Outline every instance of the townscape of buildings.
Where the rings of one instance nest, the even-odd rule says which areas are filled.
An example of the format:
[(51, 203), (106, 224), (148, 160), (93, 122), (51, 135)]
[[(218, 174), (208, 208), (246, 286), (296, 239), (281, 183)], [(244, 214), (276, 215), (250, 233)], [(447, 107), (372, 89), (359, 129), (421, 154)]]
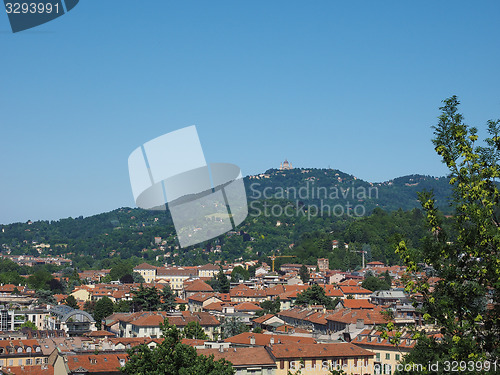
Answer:
[[(216, 359), (224, 358), (232, 362), (238, 375), (249, 374), (284, 375), (299, 368), (301, 362), (309, 374), (326, 374), (333, 366), (341, 366), (347, 374), (393, 373), (403, 355), (416, 344), (409, 334), (403, 335), (396, 346), (379, 328), (391, 321), (397, 326), (417, 326), (431, 334), (436, 333), (431, 326), (424, 326), (421, 315), (410, 302), (409, 296), (403, 290), (401, 282), (405, 269), (399, 266), (388, 267), (380, 262), (371, 262), (358, 272), (343, 272), (329, 269), (328, 259), (318, 259), (317, 264), (308, 266), (311, 278), (305, 286), (299, 276), (300, 264), (283, 264), (277, 272), (272, 272), (272, 265), (261, 263), (252, 279), (231, 284), (230, 293), (218, 293), (207, 283), (222, 270), (228, 277), (236, 266), (247, 268), (258, 265), (256, 261), (186, 267), (158, 267), (143, 263), (133, 269), (145, 279), (144, 287), (153, 287), (161, 290), (168, 284), (176, 296), (176, 311), (143, 311), (113, 314), (103, 319), (101, 330), (97, 330), (94, 318), (82, 309), (85, 303), (107, 297), (114, 302), (132, 299), (140, 284), (100, 283), (110, 270), (84, 271), (79, 274), (83, 284), (74, 288), (71, 294), (78, 302), (79, 310), (62, 304), (67, 295), (56, 295), (59, 305), (36, 306), (33, 291), (12, 285), (0, 285), (0, 365), (2, 374), (120, 374), (119, 368), (127, 362), (127, 349), (143, 343), (153, 348), (162, 342), (160, 324), (166, 318), (182, 330), (190, 322), (198, 322), (209, 340), (184, 339), (184, 343), (195, 347), (200, 354), (213, 354)], [(297, 296), (313, 284), (319, 285), (328, 297), (339, 301), (335, 308), (328, 310), (323, 306), (315, 305), (299, 306), (295, 304)], [(387, 271), (392, 279), (391, 290), (371, 291), (360, 286), (367, 271), (374, 275), (380, 275)], [(235, 317), (246, 326), (246, 332), (223, 338), (221, 327), (224, 321)], [(262, 302), (279, 300), (280, 312), (263, 314)], [(21, 328), (26, 321), (32, 322), (38, 330)]]

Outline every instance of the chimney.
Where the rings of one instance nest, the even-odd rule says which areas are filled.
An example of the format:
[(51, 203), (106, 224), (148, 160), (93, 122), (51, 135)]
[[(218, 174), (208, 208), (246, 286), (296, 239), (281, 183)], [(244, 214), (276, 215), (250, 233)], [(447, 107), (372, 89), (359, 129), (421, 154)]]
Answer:
[(223, 353), (224, 351), (224, 349), (222, 345), (220, 345), (219, 348), (219, 352)]
[(270, 342), (271, 345), (273, 345), (275, 341), (274, 342), (274, 337), (271, 337)]
[(357, 319), (356, 324), (356, 329), (360, 329), (364, 328), (364, 320), (362, 319)]
[(250, 343), (251, 345), (255, 345), (255, 338), (256, 337), (252, 336), (250, 338)]

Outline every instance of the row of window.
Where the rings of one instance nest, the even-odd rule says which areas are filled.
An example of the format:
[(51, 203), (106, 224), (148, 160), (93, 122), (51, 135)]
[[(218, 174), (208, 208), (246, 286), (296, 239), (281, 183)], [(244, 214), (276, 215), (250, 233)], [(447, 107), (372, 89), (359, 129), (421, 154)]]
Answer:
[[(391, 358), (391, 357), (390, 353), (386, 353), (385, 358), (386, 360), (390, 360)], [(398, 361), (400, 360), (400, 354), (395, 354), (395, 360)], [(376, 361), (379, 362), (380, 360), (380, 353), (377, 353), (376, 356)]]
[[(48, 357), (44, 357), (46, 358), (37, 358), (33, 359), (33, 358), (22, 359), (18, 359), (17, 362), (17, 366), (28, 365), (37, 365), (48, 364)], [(0, 359), (0, 367), (7, 366), (14, 366), (15, 360), (13, 359), (3, 360), (5, 359)]]
[[(326, 359), (318, 360), (312, 359), (310, 365), (314, 368), (330, 365), (334, 367), (339, 366), (348, 366), (350, 360), (347, 358), (329, 360), (325, 358)], [(284, 360), (280, 360), (280, 364), (279, 369), (285, 369), (285, 362), (288, 362), (288, 368), (294, 368), (298, 366), (299, 361), (293, 360), (286, 361)], [(368, 358), (360, 359), (354, 358), (354, 367), (363, 366), (368, 367)]]

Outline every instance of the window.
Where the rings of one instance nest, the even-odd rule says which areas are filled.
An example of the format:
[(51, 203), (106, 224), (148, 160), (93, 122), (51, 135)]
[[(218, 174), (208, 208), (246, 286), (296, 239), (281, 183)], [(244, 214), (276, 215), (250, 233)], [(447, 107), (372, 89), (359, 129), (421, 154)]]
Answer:
[(45, 363), (43, 364), (48, 364), (48, 362), (49, 358), (47, 357), (45, 357), (43, 361)]
[(28, 359), (26, 359), (26, 365), (32, 365), (32, 359), (30, 358)]
[(284, 360), (281, 360), (280, 363), (280, 369), (284, 369)]
[(379, 363), (380, 359), (380, 353), (376, 353), (376, 361), (378, 361)]
[(37, 365), (41, 365), (42, 363), (42, 358), (36, 358), (35, 362), (36, 364)]
[(400, 360), (400, 356), (401, 355), (397, 354), (396, 353), (395, 358), (398, 362)]
[(386, 353), (385, 358), (386, 360), (390, 360), (390, 353)]
[(11, 359), (9, 361), (9, 366), (13, 366), (14, 361)]

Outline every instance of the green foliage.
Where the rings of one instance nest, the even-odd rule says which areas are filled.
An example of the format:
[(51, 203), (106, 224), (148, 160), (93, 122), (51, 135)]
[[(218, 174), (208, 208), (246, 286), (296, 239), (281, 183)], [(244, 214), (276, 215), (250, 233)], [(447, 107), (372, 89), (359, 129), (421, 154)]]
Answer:
[(114, 312), (130, 312), (131, 304), (131, 302), (130, 301), (122, 300), (121, 301), (114, 303), (114, 307), (113, 308)]
[(57, 279), (52, 278), (49, 282), (48, 285), (50, 290), (55, 293), (64, 293), (65, 289), (66, 289), (64, 284), (60, 281)]
[(278, 296), (274, 301), (270, 300), (263, 301), (260, 303), (260, 307), (264, 310), (262, 314), (262, 315), (267, 314), (277, 314), (281, 309), (281, 304), (280, 299)]
[(311, 286), (307, 289), (297, 295), (297, 298), (295, 302), (296, 305), (323, 305), (327, 309), (334, 309), (338, 303), (338, 299), (333, 299), (325, 295), (325, 290), (317, 284)]
[(129, 261), (121, 261), (112, 267), (110, 270), (109, 277), (110, 275), (111, 280), (119, 280), (127, 275), (132, 275), (134, 266), (133, 264), (128, 262)]
[(260, 326), (256, 326), (255, 328), (254, 326), (253, 332), (256, 333), (262, 333), (262, 328)]
[(98, 330), (101, 329), (101, 321), (108, 316), (114, 313), (114, 305), (111, 299), (105, 296), (98, 300), (95, 304), (94, 310), (93, 312), (93, 316), (96, 322), (96, 326)]
[(208, 283), (213, 289), (215, 292), (224, 293), (229, 293), (230, 287), (230, 281), (224, 273), (224, 272), (221, 265), (219, 272), (215, 275), (212, 278)]
[(231, 282), (238, 282), (244, 280), (249, 280), (250, 278), (250, 272), (241, 266), (236, 266), (231, 273)]
[(366, 276), (361, 285), (364, 288), (373, 291), (385, 290), (389, 290), (390, 286), (386, 281), (372, 275), (367, 275), (369, 276)]
[(156, 311), (160, 309), (161, 303), (160, 295), (158, 291), (155, 287), (148, 287), (146, 288), (141, 284), (139, 288), (135, 293), (133, 299), (133, 303), (137, 310), (152, 311)]
[[(165, 254), (153, 242), (154, 237), (161, 236), (168, 244), (165, 251), (178, 254), (169, 259), (177, 265), (195, 265), (212, 263), (216, 260), (255, 259), (256, 254), (263, 261), (269, 261), (265, 257), (277, 249), (288, 251), (290, 243), (296, 243), (298, 262), (313, 265), (317, 257), (329, 257), (331, 268), (353, 269), (361, 264), (360, 255), (340, 249), (332, 253), (331, 240), (336, 239), (361, 246), (372, 245), (374, 259), (393, 264), (400, 260), (392, 251), (390, 237), (398, 233), (407, 238), (413, 238), (418, 227), (406, 224), (408, 214), (402, 211), (396, 216), (390, 212), (398, 209), (413, 210), (418, 204), (414, 192), (423, 189), (433, 189), (441, 207), (447, 209), (447, 198), (451, 191), (446, 178), (437, 179), (427, 176), (413, 175), (374, 185), (337, 170), (312, 168), (307, 170), (295, 169), (283, 173), (276, 170), (268, 170), (269, 178), (259, 180), (258, 186), (252, 185), (256, 182), (247, 178), (246, 185), (249, 194), (250, 212), (254, 214), (266, 205), (292, 209), (297, 215), (250, 215), (239, 227), (241, 232), (222, 235), (215, 239), (188, 248), (176, 249), (176, 235), (169, 211), (162, 212), (128, 208), (123, 208), (90, 217), (69, 218), (56, 221), (37, 221), (29, 225), (25, 223), (16, 223), (1, 226), (0, 243), (10, 249), (12, 254), (38, 254), (32, 245), (33, 241), (49, 243), (51, 247), (43, 251), (42, 256), (69, 255), (75, 269), (113, 269), (109, 280), (118, 280), (130, 272), (132, 267), (145, 261), (156, 266), (162, 265), (155, 257)], [(272, 194), (270, 199), (257, 198), (268, 187), (271, 192), (288, 187), (298, 189), (307, 188), (333, 188), (350, 192), (354, 189), (378, 188), (378, 196), (362, 199), (367, 215), (363, 218), (348, 216), (315, 216), (308, 218), (306, 212), (301, 213), (304, 206), (318, 204), (319, 200), (315, 198), (298, 199)], [(304, 247), (308, 250), (303, 256), (297, 248), (307, 234), (316, 236), (316, 232), (327, 237), (329, 241), (304, 241)], [(345, 199), (342, 195), (338, 198), (325, 200), (323, 204), (344, 206), (353, 200), (350, 194)], [(389, 213), (386, 219), (377, 214), (373, 221), (365, 220), (377, 206)], [(221, 254), (209, 252), (216, 245), (221, 245)], [(312, 242), (327, 246), (311, 247)], [(32, 273), (22, 269), (20, 275)], [(389, 221), (387, 228), (380, 222)], [(251, 277), (254, 270), (248, 269)], [(370, 230), (363, 230), (365, 226)]]
[(28, 328), (34, 331), (38, 330), (38, 328), (34, 322), (27, 320), (27, 321), (20, 325), (18, 329), (21, 330), (24, 328)]
[(170, 285), (166, 284), (168, 285), (165, 285), (161, 293), (161, 306), (162, 310), (167, 311), (175, 310), (176, 304), (175, 299), (175, 295), (171, 289)]
[(73, 308), (74, 309), (79, 309), (77, 301), (74, 296), (70, 295), (69, 296), (65, 298), (64, 304), (68, 306)]
[(84, 304), (84, 311), (88, 312), (89, 314), (93, 315), (94, 313), (96, 302), (92, 300), (93, 301), (86, 301)]
[(308, 283), (310, 278), (310, 274), (308, 268), (303, 264), (299, 270), (299, 274), (300, 278), (304, 284), (306, 284)]
[(134, 279), (132, 275), (130, 274), (125, 274), (125, 275), (121, 277), (119, 281), (120, 281), (121, 284), (132, 284), (134, 283)]
[(53, 278), (51, 274), (52, 273), (50, 273), (44, 269), (39, 269), (32, 274), (34, 275), (29, 276), (27, 280), (28, 286), (33, 289), (38, 290), (42, 289), (45, 290), (51, 289), (49, 285), (50, 282)]
[[(409, 283), (407, 290), (422, 293), (424, 317), (441, 328), (442, 340), (438, 341), (419, 334), (416, 348), (404, 359), (404, 363), (418, 363), (439, 362), (440, 373), (445, 373), (445, 361), (467, 361), (497, 363), (499, 359), (500, 338), (500, 296), (498, 292), (500, 285), (500, 229), (499, 212), (500, 194), (496, 180), (500, 177), (500, 167), (498, 163), (500, 156), (500, 121), (488, 121), (488, 134), (484, 147), (477, 144), (477, 130), (464, 124), (463, 117), (458, 111), (459, 100), (454, 96), (444, 101), (433, 141), (436, 151), (450, 170), (450, 183), (453, 187), (455, 211), (452, 230), (444, 226), (432, 194), (425, 192), (418, 195), (425, 211), (429, 234), (425, 237), (423, 249), (423, 260), (433, 267), (434, 274), (442, 280), (431, 290), (426, 279)], [(417, 258), (404, 241), (400, 241), (396, 251), (401, 254), (410, 272), (419, 270)], [(467, 368), (460, 373), (477, 373), (476, 368)], [(492, 365), (488, 373), (495, 373)], [(487, 302), (491, 303), (491, 309), (487, 309)]]
[(198, 356), (195, 348), (181, 343), (182, 334), (175, 326), (169, 325), (167, 318), (161, 327), (164, 341), (156, 347), (152, 349), (144, 344), (140, 345), (128, 350), (129, 360), (121, 370), (124, 374), (137, 375), (161, 375), (165, 374), (174, 375), (233, 375), (234, 371), (230, 363), (223, 359), (215, 361), (213, 356), (207, 357), (202, 355)]
[(141, 274), (137, 272), (133, 272), (132, 275), (134, 283), (145, 283), (145, 280)]
[(35, 294), (35, 298), (37, 298), (37, 303), (38, 305), (45, 304), (56, 305), (57, 301), (50, 290), (40, 289)]
[(183, 331), (183, 334), (185, 338), (193, 339), (206, 340), (208, 339), (208, 337), (205, 333), (201, 325), (196, 321), (190, 321), (185, 327)]
[(239, 317), (228, 317), (230, 318), (226, 318), (221, 326), (223, 338), (226, 338), (234, 336), (246, 331), (246, 327), (245, 325)]

